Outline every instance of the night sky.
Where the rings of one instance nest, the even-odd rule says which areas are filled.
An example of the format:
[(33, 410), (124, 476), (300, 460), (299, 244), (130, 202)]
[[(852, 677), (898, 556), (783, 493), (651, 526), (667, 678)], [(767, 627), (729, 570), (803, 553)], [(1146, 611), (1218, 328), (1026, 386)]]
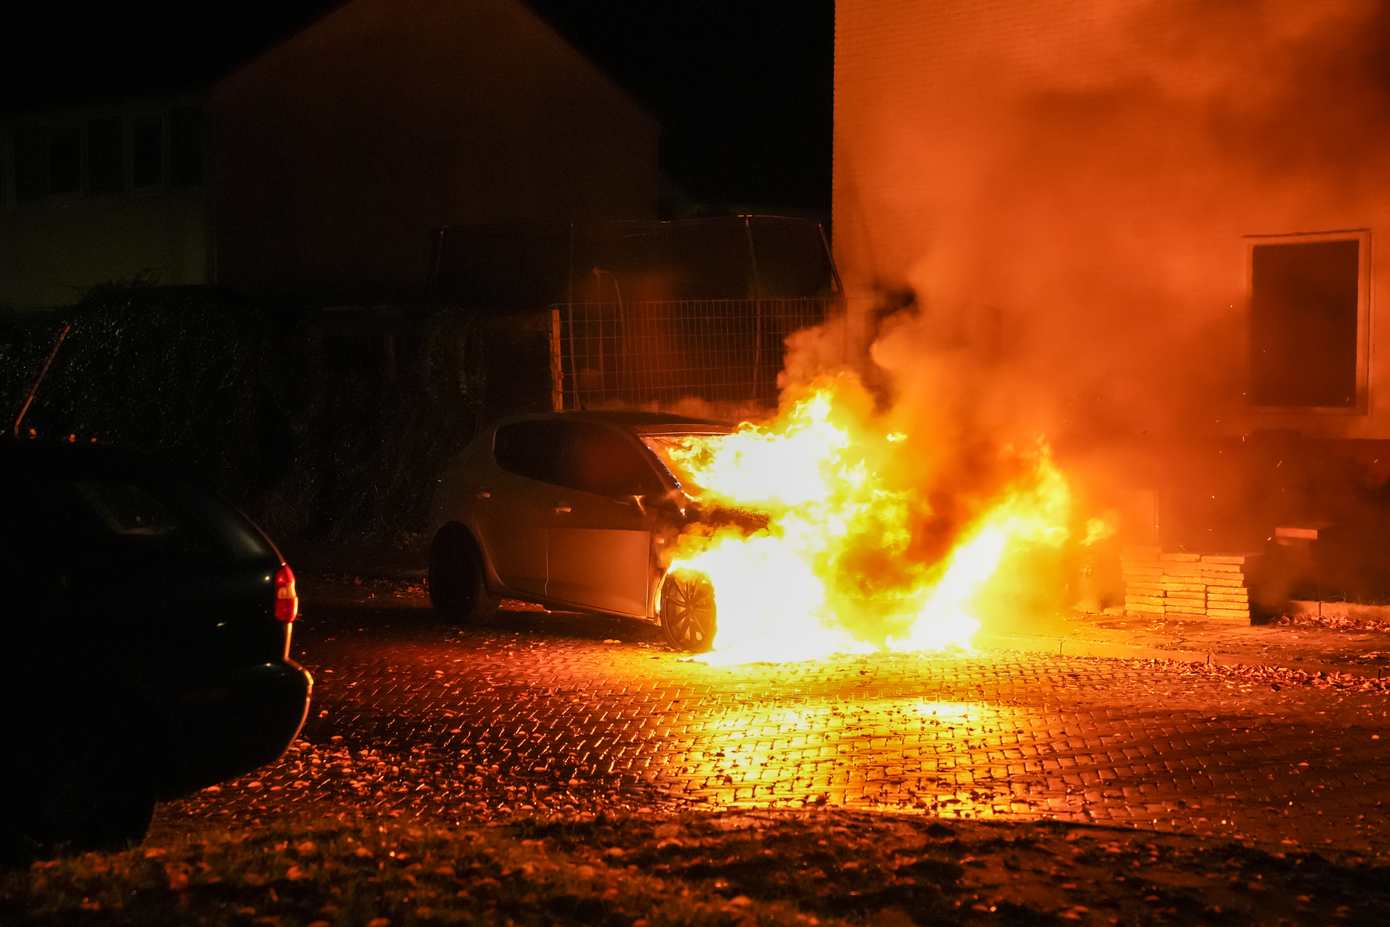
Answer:
[[(663, 0), (651, 4), (629, 0), (534, 0), (531, 5), (632, 93), (663, 125), (662, 167), (669, 183), (667, 200), (680, 210), (735, 208), (829, 210), (831, 117), (833, 74), (833, 0)], [(0, 112), (7, 114), (99, 99), (204, 86), (339, 4), (331, 0), (285, 0), (271, 9), (214, 0), (206, 3), (154, 3), (94, 5), (79, 12), (58, 3), (34, 13), (10, 37), (23, 40), (0, 57)]]

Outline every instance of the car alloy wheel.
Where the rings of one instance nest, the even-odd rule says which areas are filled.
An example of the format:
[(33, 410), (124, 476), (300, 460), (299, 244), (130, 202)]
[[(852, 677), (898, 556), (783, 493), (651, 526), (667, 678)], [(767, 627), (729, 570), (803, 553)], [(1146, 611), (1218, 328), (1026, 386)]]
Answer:
[(716, 606), (713, 585), (705, 574), (687, 570), (679, 570), (668, 574), (663, 584), (659, 614), (660, 622), (669, 643), (675, 649), (691, 652), (706, 652), (712, 647), (716, 631)]

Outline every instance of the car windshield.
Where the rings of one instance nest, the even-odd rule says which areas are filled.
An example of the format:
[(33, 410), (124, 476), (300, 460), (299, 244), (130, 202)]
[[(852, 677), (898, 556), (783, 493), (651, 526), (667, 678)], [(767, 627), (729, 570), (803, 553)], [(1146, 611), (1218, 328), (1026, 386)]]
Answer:
[(641, 435), (642, 441), (655, 455), (678, 486), (692, 488), (696, 485), (691, 475), (694, 466), (707, 461), (714, 450), (728, 435), (721, 433), (672, 433)]

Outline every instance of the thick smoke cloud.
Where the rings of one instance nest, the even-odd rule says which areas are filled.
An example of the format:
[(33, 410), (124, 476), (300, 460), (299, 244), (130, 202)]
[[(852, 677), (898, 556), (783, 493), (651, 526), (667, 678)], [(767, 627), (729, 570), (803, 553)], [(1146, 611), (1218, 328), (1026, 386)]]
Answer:
[[(928, 120), (903, 119), (862, 138), (836, 141), (862, 178), (855, 206), (869, 229), (887, 229), (893, 240), (867, 238), (853, 253), (865, 266), (844, 269), (878, 285), (879, 304), (792, 339), (786, 377), (793, 384), (831, 366), (850, 344), (898, 426), (936, 437), (940, 455), (922, 463), (928, 483), (969, 487), (987, 449), (1046, 435), (1099, 504), (1134, 498), (1129, 491), (1156, 485), (1203, 493), (1237, 509), (1253, 505), (1241, 474), (1191, 457), (1190, 446), (1200, 435), (1241, 434), (1246, 370), (1245, 235), (1367, 227), (1390, 207), (1385, 165), (1390, 162), (1390, 22), (1386, 4), (1367, 0), (1097, 3), (1023, 4), (1033, 40), (988, 42), (948, 61), (924, 61), (941, 93), (930, 100)], [(887, 312), (906, 292), (910, 308)], [(860, 235), (858, 228), (836, 228), (837, 237)]]

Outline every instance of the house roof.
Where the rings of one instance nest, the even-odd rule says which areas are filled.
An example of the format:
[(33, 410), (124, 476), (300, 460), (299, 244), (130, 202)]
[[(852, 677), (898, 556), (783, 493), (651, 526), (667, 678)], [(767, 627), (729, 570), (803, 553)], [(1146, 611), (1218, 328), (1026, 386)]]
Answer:
[[(99, 3), (81, 11), (81, 29), (74, 29), (72, 9), (59, 4), (35, 11), (25, 23), (23, 52), (0, 56), (0, 118), (133, 99), (204, 91), (353, 0), (286, 0), (259, 6), (220, 0), (195, 5), (155, 0), (136, 6)], [(599, 66), (600, 75), (652, 121), (658, 121), (647, 107)], [(539, 17), (571, 46), (575, 45), (552, 16)], [(539, 14), (531, 0), (516, 0), (523, 7)]]
[[(298, 31), (340, 4), (343, 0), (282, 0), (272, 5), (249, 5), (221, 0), (200, 4), (156, 0), (138, 5), (92, 3), (76, 14), (70, 6), (58, 4), (26, 12), (21, 53), (0, 56), (0, 116), (12, 116), (105, 102), (200, 91), (251, 58)], [(73, 17), (80, 19), (80, 28), (74, 28)]]

